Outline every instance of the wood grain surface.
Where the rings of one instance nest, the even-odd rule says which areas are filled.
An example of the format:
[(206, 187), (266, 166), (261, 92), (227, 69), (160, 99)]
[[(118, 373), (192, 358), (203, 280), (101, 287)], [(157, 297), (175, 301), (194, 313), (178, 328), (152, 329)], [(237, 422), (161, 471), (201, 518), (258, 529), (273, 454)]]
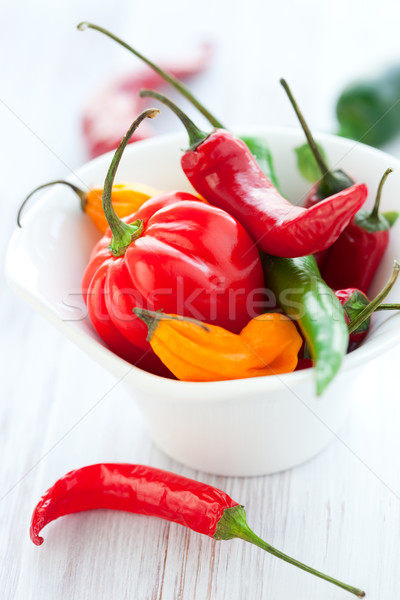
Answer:
[[(375, 387), (360, 380), (356, 397), (350, 398), (351, 414), (334, 442), (321, 455), (291, 471), (258, 478), (225, 478), (191, 471), (162, 454), (150, 441), (141, 415), (123, 386), (40, 317), (7, 287), (1, 268), (0, 307), (0, 481), (0, 598), (7, 600), (291, 600), (337, 600), (351, 596), (239, 540), (217, 542), (160, 520), (118, 512), (96, 511), (65, 517), (44, 529), (45, 544), (37, 549), (28, 538), (31, 511), (42, 493), (64, 472), (90, 463), (118, 461), (143, 463), (172, 470), (220, 487), (246, 506), (249, 524), (263, 539), (298, 559), (366, 591), (369, 600), (387, 600), (399, 597), (398, 566), (400, 562), (400, 447), (399, 348), (367, 366)], [(78, 35), (74, 25), (86, 18), (110, 27), (156, 58), (208, 37), (215, 41), (215, 61), (209, 72), (193, 82), (193, 90), (228, 123), (249, 127), (259, 124), (295, 125), (295, 120), (276, 81), (283, 75), (291, 81), (313, 128), (334, 129), (332, 109), (337, 89), (350, 77), (390, 59), (398, 62), (398, 6), (393, 2), (382, 2), (378, 11), (374, 2), (294, 3), (204, 1), (197, 6), (175, 0), (167, 3), (156, 0), (149, 5), (121, 1), (111, 5), (90, 0), (59, 3), (4, 0), (0, 7), (1, 76), (0, 107), (1, 154), (0, 259), (2, 264), (20, 200), (36, 185), (53, 178), (67, 175), (87, 159), (79, 127), (79, 113), (91, 90), (113, 73), (131, 67), (131, 58), (93, 32)], [(400, 157), (399, 142), (390, 149)]]

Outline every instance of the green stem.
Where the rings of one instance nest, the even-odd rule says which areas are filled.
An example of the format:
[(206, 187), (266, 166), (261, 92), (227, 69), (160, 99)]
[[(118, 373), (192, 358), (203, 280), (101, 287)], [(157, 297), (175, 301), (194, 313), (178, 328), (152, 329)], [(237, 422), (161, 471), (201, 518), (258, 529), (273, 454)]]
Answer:
[(383, 175), (379, 184), (375, 201), (374, 206), (369, 218), (374, 219), (378, 219), (379, 217), (379, 210), (382, 191), (384, 185), (386, 180), (389, 175), (389, 174), (393, 172), (393, 169), (389, 168), (388, 168)]
[(319, 150), (317, 145), (305, 120), (293, 95), (290, 88), (285, 79), (281, 78), (280, 82), (288, 96), (289, 99), (295, 111), (306, 137), (311, 150), (317, 163), (322, 175), (325, 177), (330, 174), (330, 170), (321, 153)]
[(18, 211), (17, 218), (17, 223), (20, 228), (22, 227), (21, 222), (21, 215), (25, 206), (31, 197), (38, 191), (57, 184), (61, 184), (65, 185), (69, 187), (77, 194), (80, 199), (81, 208), (84, 210), (86, 205), (86, 192), (85, 192), (75, 185), (67, 181), (63, 180), (55, 180), (50, 182), (43, 184), (35, 188), (25, 199), (22, 203)]
[(218, 540), (225, 539), (239, 538), (255, 545), (276, 557), (305, 571), (329, 582), (361, 598), (365, 597), (365, 592), (357, 588), (353, 587), (308, 566), (283, 553), (264, 541), (255, 534), (249, 527), (246, 520), (246, 514), (243, 506), (238, 505), (231, 508), (225, 509), (221, 518), (218, 523), (214, 538)]
[(375, 309), (375, 313), (376, 311), (393, 310), (400, 310), (400, 304), (392, 303), (385, 303), (387, 304), (382, 304)]
[(156, 91), (144, 89), (140, 91), (140, 97), (150, 97), (158, 100), (172, 110), (181, 121), (187, 131), (189, 138), (190, 149), (194, 149), (208, 137), (208, 134), (200, 130), (188, 116), (174, 103), (164, 95)]
[(146, 339), (150, 342), (154, 333), (161, 321), (174, 321), (189, 322), (197, 325), (208, 332), (210, 331), (209, 327), (201, 321), (191, 318), (178, 315), (172, 315), (166, 314), (161, 311), (152, 311), (137, 307), (133, 307), (134, 314), (144, 322), (148, 329), (148, 334)]
[(180, 81), (172, 75), (169, 74), (163, 70), (136, 50), (121, 39), (107, 30), (97, 25), (87, 22), (82, 22), (77, 26), (78, 30), (83, 31), (89, 28), (97, 31), (107, 36), (128, 50), (144, 62), (177, 90), (193, 104), (207, 119), (215, 128), (225, 128), (222, 124), (195, 98), (187, 87)]
[(348, 332), (351, 333), (357, 329), (367, 318), (369, 318), (374, 311), (378, 310), (378, 308), (382, 303), (384, 299), (389, 293), (393, 287), (399, 275), (400, 268), (400, 264), (395, 260), (393, 266), (392, 274), (387, 284), (375, 298), (360, 312), (358, 316), (349, 323), (348, 328)]
[(122, 256), (130, 244), (141, 235), (143, 228), (143, 221), (138, 220), (128, 225), (118, 217), (113, 207), (111, 196), (112, 188), (117, 170), (124, 151), (131, 137), (142, 121), (146, 118), (154, 118), (160, 111), (156, 109), (149, 109), (142, 112), (132, 124), (123, 138), (115, 152), (106, 176), (102, 196), (103, 210), (112, 233), (112, 238), (109, 247), (114, 256)]

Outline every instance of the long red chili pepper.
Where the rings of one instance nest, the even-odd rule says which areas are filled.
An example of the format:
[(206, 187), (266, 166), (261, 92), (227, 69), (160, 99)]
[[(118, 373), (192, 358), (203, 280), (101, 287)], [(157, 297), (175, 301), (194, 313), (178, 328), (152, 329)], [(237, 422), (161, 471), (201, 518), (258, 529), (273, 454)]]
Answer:
[(367, 294), (377, 269), (388, 246), (390, 234), (390, 224), (383, 215), (379, 214), (379, 208), (383, 185), (393, 169), (387, 169), (382, 178), (379, 185), (374, 206), (372, 211), (364, 210), (358, 212), (337, 240), (325, 254), (321, 269), (321, 274), (328, 285), (334, 289), (355, 287)]
[[(139, 92), (143, 87), (147, 87), (159, 89), (165, 85), (164, 79), (148, 66), (139, 71), (118, 77), (97, 93), (90, 100), (83, 114), (82, 122), (83, 132), (91, 158), (115, 149), (126, 132), (126, 124), (132, 122), (137, 114), (145, 109), (146, 102), (139, 97)], [(167, 69), (174, 77), (183, 79), (201, 72), (209, 65), (211, 54), (211, 46), (206, 44), (198, 55), (190, 59), (182, 58), (179, 63), (164, 65), (162, 70)], [(149, 138), (153, 133), (153, 128), (146, 122), (134, 140)]]
[(148, 466), (110, 463), (87, 466), (70, 472), (56, 482), (42, 497), (33, 512), (30, 530), (31, 541), (40, 546), (44, 540), (39, 534), (45, 525), (62, 516), (78, 512), (96, 509), (112, 509), (162, 518), (185, 526), (197, 532), (210, 536), (217, 540), (240, 538), (255, 545), (285, 561), (344, 589), (361, 598), (365, 596), (364, 592), (320, 572), (284, 554), (259, 538), (247, 525), (244, 507), (233, 500), (224, 492), (212, 486), (175, 474)]
[(143, 90), (140, 95), (158, 99), (174, 111), (187, 129), (189, 135), (190, 149), (184, 153), (181, 159), (182, 168), (195, 189), (212, 204), (230, 213), (246, 228), (259, 248), (269, 254), (284, 257), (297, 257), (315, 253), (328, 247), (337, 239), (352, 217), (364, 203), (368, 191), (364, 184), (355, 185), (336, 194), (309, 209), (293, 205), (282, 197), (260, 168), (248, 148), (242, 141), (226, 130), (218, 129), (209, 134), (200, 131), (188, 117), (173, 103), (164, 96), (154, 91)]

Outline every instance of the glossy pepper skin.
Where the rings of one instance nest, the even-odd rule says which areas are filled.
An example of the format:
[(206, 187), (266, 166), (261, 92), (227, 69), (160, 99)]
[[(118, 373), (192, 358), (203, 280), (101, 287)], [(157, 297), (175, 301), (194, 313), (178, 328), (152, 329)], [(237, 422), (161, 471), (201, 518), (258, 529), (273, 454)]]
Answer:
[(314, 258), (309, 256), (291, 259), (262, 255), (266, 287), (274, 293), (276, 302), (298, 325), (308, 345), (315, 366), (317, 382), (317, 393), (320, 395), (338, 371), (348, 346), (349, 336), (342, 307), (332, 290), (325, 283), (321, 277)]
[[(54, 185), (61, 184), (67, 186), (75, 192), (79, 198), (82, 210), (86, 213), (100, 232), (104, 234), (108, 227), (107, 221), (102, 206), (102, 188), (91, 188), (86, 192), (70, 182), (62, 180), (56, 180), (40, 185), (26, 197), (19, 210), (17, 218), (17, 223), (21, 227), (20, 216), (26, 204), (32, 196), (38, 191)], [(131, 182), (121, 182), (113, 185), (111, 194), (114, 209), (117, 215), (121, 218), (129, 216), (134, 212), (148, 199), (161, 194), (161, 191), (141, 183)]]
[(88, 315), (98, 334), (116, 354), (153, 373), (167, 376), (167, 370), (152, 350), (146, 339), (146, 327), (132, 311), (137, 306), (154, 310), (164, 309), (171, 313), (177, 313), (240, 330), (248, 321), (248, 313), (257, 301), (257, 291), (263, 289), (263, 274), (259, 256), (248, 234), (230, 215), (209, 205), (188, 193), (172, 192), (149, 200), (123, 222), (116, 214), (112, 204), (111, 192), (118, 166), (130, 137), (145, 118), (154, 118), (159, 111), (148, 108), (133, 122), (114, 155), (107, 173), (103, 190), (103, 208), (110, 228), (94, 248), (82, 280), (82, 293), (88, 308)]
[(193, 187), (212, 204), (230, 213), (246, 228), (259, 248), (265, 252), (278, 256), (291, 258), (314, 253), (329, 247), (337, 239), (352, 217), (364, 203), (368, 191), (364, 184), (355, 185), (323, 201), (308, 210), (294, 205), (283, 198), (261, 170), (248, 149), (243, 142), (225, 130), (216, 130), (194, 149), (184, 153), (181, 159), (182, 167)]
[[(263, 288), (263, 274), (258, 254), (245, 230), (228, 214), (212, 206), (207, 205), (189, 193), (177, 192), (163, 195), (148, 201), (133, 215), (127, 219), (127, 224), (143, 220), (143, 230), (140, 236), (130, 244), (123, 256), (114, 257), (109, 249), (111, 231), (107, 232), (94, 249), (82, 280), (82, 288), (85, 294), (90, 319), (98, 333), (117, 355), (121, 335), (133, 346), (133, 362), (144, 356), (139, 366), (157, 373), (161, 363), (146, 340), (147, 332), (145, 324), (132, 313), (135, 306), (152, 310), (162, 309), (169, 313), (180, 313), (189, 317), (212, 322), (238, 332), (248, 322), (249, 298), (254, 290)], [(120, 334), (115, 337), (115, 329)]]
[(379, 206), (382, 188), (387, 177), (392, 170), (388, 169), (383, 176), (379, 185), (375, 205), (372, 211), (362, 210), (355, 215), (351, 222), (324, 256), (321, 268), (322, 275), (327, 284), (334, 289), (354, 287), (367, 294), (373, 279), (389, 244), (390, 230), (390, 224), (383, 215), (379, 213)]
[(218, 381), (274, 375), (293, 371), (296, 367), (298, 354), (303, 342), (293, 322), (282, 314), (267, 313), (250, 320), (238, 335), (217, 326), (183, 318), (183, 317), (139, 309), (134, 309), (135, 314), (148, 326), (148, 339), (155, 353), (177, 378), (184, 381)]
[(60, 479), (44, 494), (35, 508), (31, 519), (30, 536), (34, 544), (41, 545), (44, 540), (39, 534), (45, 525), (64, 515), (95, 509), (108, 509), (119, 510), (156, 517), (177, 523), (218, 540), (240, 538), (257, 546), (277, 557), (360, 597), (365, 595), (363, 591), (343, 583), (310, 567), (284, 554), (259, 538), (248, 526), (244, 509), (226, 493), (214, 487), (176, 474), (152, 467), (141, 465), (110, 463), (102, 463), (81, 468), (70, 472)]
[(50, 522), (62, 516), (92, 509), (111, 509), (158, 517), (181, 524), (197, 532), (213, 537), (224, 510), (237, 505), (227, 494), (203, 483), (151, 467), (141, 465), (104, 463), (89, 466), (69, 472), (55, 483), (42, 497), (35, 509), (31, 520), (30, 535), (33, 542), (37, 545), (43, 544), (43, 538), (39, 536), (41, 529)]
[(352, 285), (367, 294), (376, 272), (386, 251), (389, 241), (389, 224), (387, 228), (375, 231), (369, 231), (364, 228), (362, 219), (354, 219), (325, 256), (321, 268), (323, 277), (327, 284), (334, 289), (346, 287)]

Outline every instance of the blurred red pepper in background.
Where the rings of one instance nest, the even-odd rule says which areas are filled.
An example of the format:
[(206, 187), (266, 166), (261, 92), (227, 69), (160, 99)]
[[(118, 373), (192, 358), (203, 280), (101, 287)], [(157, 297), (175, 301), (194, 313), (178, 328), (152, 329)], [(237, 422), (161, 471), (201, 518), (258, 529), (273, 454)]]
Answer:
[[(149, 87), (159, 89), (163, 88), (166, 84), (162, 77), (147, 66), (132, 73), (120, 76), (95, 93), (84, 110), (82, 121), (83, 132), (89, 153), (91, 158), (95, 157), (112, 150), (116, 149), (126, 132), (127, 124), (132, 122), (136, 117), (146, 106), (146, 101), (139, 97), (140, 88)], [(184, 79), (200, 73), (209, 66), (212, 54), (212, 48), (210, 44), (204, 44), (196, 55), (188, 58), (182, 57), (177, 62), (163, 65), (163, 68), (179, 79)], [(154, 134), (150, 125), (145, 122), (135, 137), (135, 141), (148, 138)]]

